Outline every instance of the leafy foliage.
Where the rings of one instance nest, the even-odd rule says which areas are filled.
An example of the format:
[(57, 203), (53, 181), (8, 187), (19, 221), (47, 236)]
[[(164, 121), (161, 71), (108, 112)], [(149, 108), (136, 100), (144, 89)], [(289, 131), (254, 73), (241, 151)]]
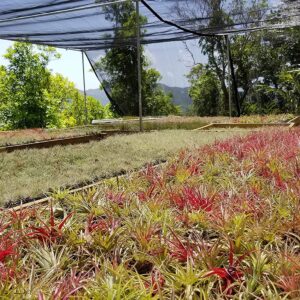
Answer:
[(215, 116), (219, 114), (221, 106), (222, 96), (221, 88), (217, 77), (212, 70), (206, 69), (201, 63), (192, 69), (188, 76), (189, 81), (191, 85), (189, 90), (189, 94), (193, 101), (193, 109), (196, 114), (200, 116)]
[[(79, 125), (83, 125), (85, 121), (85, 107), (83, 95), (76, 89), (74, 84), (59, 74), (51, 74), (47, 68), (48, 64), (53, 57), (59, 58), (59, 54), (52, 48), (48, 47), (36, 47), (29, 44), (21, 43), (16, 43), (9, 48), (5, 56), (9, 63), (6, 68), (2, 66), (0, 70), (0, 126), (4, 128), (14, 129), (25, 128), (65, 127)], [(95, 99), (91, 97), (87, 97), (88, 121), (106, 117), (110, 115), (110, 111), (109, 106), (104, 107)]]
[(21, 128), (44, 127), (47, 125), (48, 113), (47, 108), (49, 104), (46, 100), (43, 94), (43, 90), (49, 85), (50, 73), (46, 68), (46, 67), (50, 60), (50, 56), (58, 54), (51, 48), (44, 48), (44, 52), (33, 53), (33, 46), (28, 44), (20, 43), (15, 43), (14, 47), (10, 47), (4, 57), (9, 60), (9, 64), (4, 75), (6, 77), (4, 80), (5, 84), (3, 87), (5, 90), (4, 94), (5, 112), (3, 113), (5, 122), (12, 128)]
[[(299, 86), (297, 76), (283, 76), (296, 71), (299, 65), (299, 28), (295, 27), (276, 32), (272, 31), (263, 31), (253, 32), (241, 35), (234, 35), (230, 38), (234, 77), (232, 84), (233, 113), (237, 116), (242, 114), (295, 113), (299, 113), (299, 103), (298, 88), (294, 89), (292, 85)], [(202, 87), (204, 82), (208, 80), (207, 72), (199, 72), (199, 66), (195, 66), (189, 75), (191, 85), (190, 92), (194, 102), (195, 112), (200, 115), (211, 114), (211, 110), (215, 109), (215, 103), (210, 100), (218, 94), (217, 100), (220, 105), (217, 109), (219, 115), (227, 114), (229, 110), (227, 43), (223, 37), (204, 37), (199, 40), (199, 45), (203, 54), (207, 55), (208, 60), (204, 67), (218, 81), (213, 84), (220, 86), (214, 92), (211, 88), (213, 81), (211, 75), (208, 85), (209, 89), (205, 92)], [(229, 15), (225, 13), (226, 0), (198, 2), (193, 9), (182, 6), (177, 7), (177, 14), (185, 16), (194, 16), (195, 12), (212, 16), (209, 22), (208, 27), (230, 27), (232, 21)], [(263, 11), (268, 7), (267, 1), (260, 1), (232, 1), (231, 14), (241, 18), (240, 22), (241, 26), (247, 21), (241, 12), (246, 12), (257, 21), (264, 17)], [(199, 102), (206, 104), (199, 106)], [(221, 96), (222, 101), (218, 100)]]
[[(110, 88), (112, 102), (112, 110), (120, 115), (139, 115), (138, 96), (137, 63), (137, 47), (134, 45), (117, 47), (106, 51), (105, 56), (101, 58), (96, 67), (103, 75), (103, 85)], [(157, 70), (150, 68), (150, 64), (145, 57), (144, 49), (142, 46), (141, 51), (141, 66), (143, 110), (144, 115), (159, 115), (178, 114), (178, 108), (171, 103), (172, 94), (166, 94), (158, 84), (161, 76)], [(116, 24), (113, 37), (117, 43), (121, 41), (130, 39), (134, 40), (136, 36), (136, 15), (133, 1), (128, 1), (123, 3), (110, 5), (109, 7), (105, 8), (106, 18)], [(145, 23), (147, 18), (140, 16), (140, 23)], [(122, 30), (118, 29), (122, 25)]]

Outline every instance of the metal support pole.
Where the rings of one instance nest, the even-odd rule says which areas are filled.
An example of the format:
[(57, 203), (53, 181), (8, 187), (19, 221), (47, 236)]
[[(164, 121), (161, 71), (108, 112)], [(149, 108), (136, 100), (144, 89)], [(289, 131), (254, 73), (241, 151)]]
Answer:
[(232, 93), (231, 76), (230, 58), (230, 42), (229, 37), (227, 34), (225, 37), (227, 47), (227, 51), (228, 69), (228, 86), (229, 104), (229, 116), (231, 119), (232, 115)]
[(143, 129), (143, 124), (142, 95), (142, 88), (141, 59), (141, 41), (140, 22), (140, 15), (139, 0), (136, 0), (136, 17), (137, 45), (137, 65), (138, 71), (137, 69), (138, 81), (138, 93), (139, 113), (139, 122), (140, 130), (142, 133)]
[(84, 98), (85, 114), (85, 125), (89, 124), (88, 123), (88, 118), (87, 101), (86, 86), (85, 69), (84, 57), (84, 53), (82, 50), (82, 62), (83, 78), (84, 94)]

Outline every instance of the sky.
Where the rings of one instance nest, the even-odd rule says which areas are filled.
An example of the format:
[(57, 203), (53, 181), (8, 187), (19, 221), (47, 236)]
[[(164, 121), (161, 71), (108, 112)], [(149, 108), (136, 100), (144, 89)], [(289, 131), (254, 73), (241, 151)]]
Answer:
[[(58, 49), (58, 52), (61, 53), (61, 58), (57, 60), (52, 61), (49, 65), (49, 69), (55, 73), (59, 73), (63, 75), (75, 83), (77, 88), (83, 90), (83, 84), (82, 61), (82, 57), (80, 52)], [(86, 58), (85, 59), (86, 81), (87, 89), (93, 89), (99, 87), (99, 82), (97, 78), (94, 73), (90, 71), (91, 68)], [(5, 53), (7, 48), (14, 44), (10, 41), (0, 40), (0, 65), (6, 65), (7, 61), (2, 57)]]
[[(189, 72), (191, 67), (194, 63), (189, 53), (192, 52), (196, 63), (201, 63), (206, 62), (206, 58), (200, 53), (200, 49), (197, 45), (197, 40), (195, 40), (186, 42), (190, 51), (187, 51), (183, 42), (176, 42), (157, 44), (151, 44), (146, 47), (146, 53), (153, 67), (161, 73), (162, 77), (161, 82), (169, 86), (186, 87), (188, 84), (186, 76)], [(75, 83), (77, 88), (83, 90), (82, 68), (81, 53), (69, 50), (58, 50), (62, 55), (61, 59), (50, 62), (49, 68), (55, 73), (60, 73)], [(87, 60), (85, 60), (86, 76), (87, 89), (94, 89), (99, 88), (100, 83), (93, 72)], [(8, 41), (0, 40), (0, 64), (6, 64), (6, 60), (2, 57), (6, 50), (12, 43)], [(162, 0), (157, 3), (162, 7), (157, 6), (160, 12), (164, 12), (163, 8), (166, 1)], [(279, 5), (277, 4), (283, 0), (269, 0), (272, 5)], [(170, 13), (166, 9), (165, 14)], [(148, 11), (148, 15), (151, 15)]]
[[(184, 87), (189, 86), (185, 75), (189, 72), (190, 68), (194, 63), (192, 58), (182, 42), (173, 42), (171, 43), (154, 44), (146, 47), (146, 54), (151, 62), (151, 66), (157, 69), (161, 72), (162, 78), (161, 82), (170, 86)], [(75, 83), (77, 88), (83, 90), (82, 60), (81, 53), (79, 52), (68, 50), (58, 49), (58, 52), (61, 53), (61, 58), (53, 61), (49, 64), (49, 68), (55, 73), (60, 73)], [(100, 83), (95, 75), (91, 70), (89, 63), (85, 57), (86, 83), (87, 89), (94, 89), (99, 88)], [(189, 48), (193, 53), (196, 63), (203, 62), (206, 60), (201, 53), (196, 40), (186, 42)], [(0, 40), (0, 65), (6, 65), (7, 61), (3, 57), (8, 47), (12, 45), (11, 41)]]

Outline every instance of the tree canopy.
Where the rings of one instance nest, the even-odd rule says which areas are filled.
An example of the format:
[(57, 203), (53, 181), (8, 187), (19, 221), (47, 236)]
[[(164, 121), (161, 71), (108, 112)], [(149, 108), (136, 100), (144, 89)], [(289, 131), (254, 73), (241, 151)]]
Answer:
[[(300, 29), (298, 27), (274, 31), (260, 31), (238, 35), (234, 35), (230, 38), (231, 46), (232, 72), (234, 76), (232, 82), (233, 115), (257, 113), (275, 113), (284, 112), (299, 113), (299, 75), (300, 58), (299, 54), (300, 44)], [(210, 81), (205, 99), (203, 97), (203, 83), (207, 78), (207, 72), (198, 72), (200, 67), (196, 65), (188, 76), (191, 84), (190, 95), (193, 99), (195, 112), (199, 114), (207, 113), (211, 115), (216, 113), (213, 109), (218, 101), (218, 114), (228, 114), (229, 110), (227, 42), (222, 35), (214, 37), (200, 37), (199, 46), (202, 52), (208, 58), (205, 68), (210, 74)], [(236, 11), (246, 10), (244, 1), (233, 1), (231, 14), (226, 14), (224, 10), (225, 0), (217, 1), (206, 1), (204, 5), (195, 8), (203, 11), (204, 15), (209, 10), (211, 17), (209, 26), (229, 26), (232, 22), (230, 15), (234, 15)], [(262, 13), (267, 6), (266, 0), (247, 2), (253, 5), (247, 9), (258, 15), (254, 18), (258, 20), (263, 17)], [(182, 7), (177, 9), (177, 13), (193, 16), (193, 12)], [(210, 89), (213, 81), (218, 91), (217, 98), (215, 89)], [(215, 101), (211, 101), (215, 97)]]
[[(26, 43), (16, 42), (13, 46), (9, 48), (4, 56), (8, 61), (7, 67), (1, 66), (0, 69), (0, 128), (15, 129), (23, 128), (52, 127), (62, 127), (79, 125), (83, 125), (85, 120), (84, 100), (83, 96), (73, 83), (66, 78), (59, 74), (52, 74), (47, 67), (51, 59), (61, 57), (54, 48), (48, 47), (39, 47)], [(110, 114), (109, 107), (103, 107), (97, 100), (92, 97), (87, 97), (88, 115), (88, 121), (95, 119), (106, 117)]]
[[(112, 103), (112, 110), (120, 115), (138, 115), (139, 111), (138, 106), (138, 92), (137, 69), (137, 57), (136, 36), (137, 32), (135, 7), (133, 1), (127, 1), (123, 3), (111, 5), (105, 8), (106, 18), (116, 24), (113, 37), (116, 41), (121, 40), (126, 37), (132, 37), (132, 45), (113, 48), (105, 51), (105, 56), (101, 58), (96, 67), (103, 75), (103, 85), (110, 88)], [(161, 115), (174, 114), (178, 113), (178, 108), (171, 103), (172, 95), (164, 93), (163, 89), (159, 86), (158, 82), (161, 78), (160, 72), (150, 67), (150, 62), (146, 59), (144, 47), (141, 48), (141, 63), (143, 111), (143, 115)], [(140, 20), (141, 24), (146, 22), (146, 18), (141, 15)], [(122, 29), (117, 28), (122, 27)]]

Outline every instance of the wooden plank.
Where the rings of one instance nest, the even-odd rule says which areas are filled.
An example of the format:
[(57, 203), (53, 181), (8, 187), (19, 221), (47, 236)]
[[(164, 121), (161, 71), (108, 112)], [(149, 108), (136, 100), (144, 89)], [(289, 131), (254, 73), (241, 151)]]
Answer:
[(203, 130), (208, 130), (212, 128), (251, 128), (270, 127), (287, 127), (291, 124), (289, 123), (211, 123), (211, 124), (204, 126), (194, 130), (194, 131)]
[(99, 140), (103, 139), (108, 135), (105, 133), (102, 133), (98, 134), (88, 135), (82, 136), (72, 137), (56, 139), (39, 141), (30, 143), (14, 145), (4, 146), (6, 147), (0, 147), (0, 152), (12, 152), (18, 150), (39, 148), (50, 148), (58, 145), (62, 146), (65, 145), (76, 144), (87, 143), (94, 140)]
[(207, 130), (214, 126), (214, 123), (213, 123), (206, 125), (196, 129), (192, 130), (192, 131)]
[(300, 126), (300, 117), (298, 116), (289, 121), (290, 124), (295, 124), (291, 127)]

